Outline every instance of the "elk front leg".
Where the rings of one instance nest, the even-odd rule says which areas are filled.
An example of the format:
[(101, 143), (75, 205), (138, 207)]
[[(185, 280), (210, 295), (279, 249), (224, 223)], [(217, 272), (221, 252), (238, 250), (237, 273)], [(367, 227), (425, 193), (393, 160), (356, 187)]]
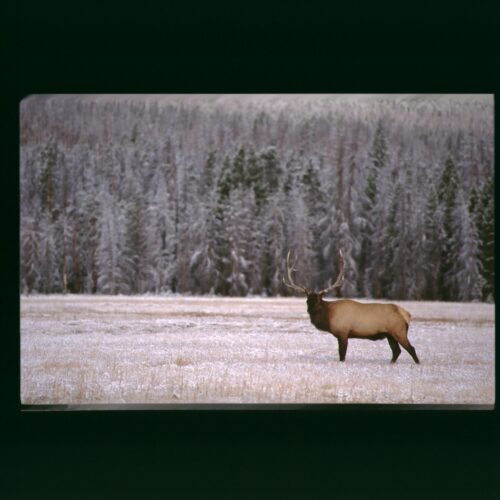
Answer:
[(344, 362), (348, 345), (348, 339), (339, 337), (338, 339), (339, 353), (339, 357), (341, 362)]

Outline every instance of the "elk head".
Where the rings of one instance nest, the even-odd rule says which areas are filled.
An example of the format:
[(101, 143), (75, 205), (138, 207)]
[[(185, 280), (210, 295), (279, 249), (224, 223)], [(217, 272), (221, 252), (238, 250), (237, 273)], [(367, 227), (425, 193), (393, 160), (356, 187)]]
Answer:
[(295, 290), (306, 294), (308, 310), (309, 314), (314, 313), (321, 305), (322, 299), (325, 294), (329, 293), (332, 289), (340, 287), (342, 285), (344, 278), (344, 261), (342, 252), (340, 249), (339, 251), (340, 271), (334, 283), (333, 284), (329, 283), (328, 287), (319, 291), (313, 291), (301, 285), (297, 285), (293, 280), (292, 276), (292, 272), (296, 270), (293, 263), (290, 268), (290, 250), (288, 253), (286, 259), (286, 268), (288, 279), (288, 284), (283, 276), (283, 281), (286, 286)]

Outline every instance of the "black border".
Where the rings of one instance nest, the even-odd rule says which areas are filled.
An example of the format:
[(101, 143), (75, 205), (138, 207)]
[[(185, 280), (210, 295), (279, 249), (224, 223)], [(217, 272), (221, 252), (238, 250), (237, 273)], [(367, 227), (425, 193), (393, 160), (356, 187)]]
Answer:
[(498, 494), (498, 410), (396, 411), (392, 409), (322, 408), (318, 411), (290, 409), (143, 411), (19, 412), (18, 187), (18, 106), (23, 97), (32, 93), (189, 93), (232, 92), (495, 93), (498, 89), (498, 17), (491, 5), (408, 2), (382, 7), (379, 2), (323, 5), (261, 4), (145, 5), (62, 2), (23, 2), (2, 16), (4, 98), (6, 102), (3, 138), (2, 203), (4, 279), (2, 283), (3, 395), (5, 422), (2, 426), (7, 458), (5, 498), (157, 498), (164, 496), (198, 498), (313, 498), (334, 496), (360, 498), (491, 498)]

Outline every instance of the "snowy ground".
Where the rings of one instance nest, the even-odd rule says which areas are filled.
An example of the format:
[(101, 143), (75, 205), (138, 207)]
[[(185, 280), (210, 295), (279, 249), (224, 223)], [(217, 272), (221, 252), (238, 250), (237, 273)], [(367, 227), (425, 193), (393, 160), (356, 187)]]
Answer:
[(338, 362), (337, 340), (331, 335), (316, 330), (309, 322), (304, 298), (238, 298), (86, 296), (21, 296), (21, 399), (23, 404), (203, 403), (355, 403), (494, 404), (494, 305), (488, 304), (397, 302), (412, 313), (409, 337), (421, 361), (417, 366), (404, 349), (395, 365), (390, 365), (391, 352), (387, 341), (350, 340), (345, 364)]

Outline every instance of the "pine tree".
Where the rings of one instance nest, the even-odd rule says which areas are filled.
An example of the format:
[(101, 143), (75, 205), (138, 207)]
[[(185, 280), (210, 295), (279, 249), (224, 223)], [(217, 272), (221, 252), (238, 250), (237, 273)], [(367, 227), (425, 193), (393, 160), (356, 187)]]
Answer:
[[(304, 200), (299, 192), (293, 191), (289, 195), (287, 202), (286, 249), (292, 253), (292, 261), (296, 261), (296, 281), (307, 287), (312, 288), (314, 279), (314, 257), (312, 235), (309, 223), (309, 216), (307, 206)], [(293, 293), (288, 287), (286, 291), (289, 294)]]
[(407, 299), (424, 300), (425, 295), (426, 279), (429, 267), (429, 263), (426, 259), (425, 217), (425, 203), (426, 199), (419, 192), (408, 211), (408, 221), (406, 224), (406, 240), (405, 244), (407, 254), (406, 258), (408, 273)]
[(265, 200), (267, 193), (267, 188), (264, 176), (263, 165), (253, 148), (250, 148), (247, 157), (247, 167), (246, 180), (247, 186), (252, 188), (254, 192), (254, 196), (257, 212), (258, 213)]
[(345, 264), (344, 274), (345, 278), (342, 287), (334, 290), (337, 297), (344, 296), (352, 297), (357, 295), (357, 255), (359, 251), (359, 247), (344, 215), (342, 211), (331, 204), (327, 209), (323, 217), (319, 222), (321, 230), (320, 235), (320, 244), (322, 251), (323, 263), (323, 267), (319, 269), (318, 278), (318, 285), (321, 289), (325, 287), (328, 279), (338, 275), (339, 267), (339, 250), (341, 250)]
[(121, 256), (122, 270), (122, 276), (127, 290), (131, 293), (143, 293), (145, 290), (145, 263), (146, 239), (144, 230), (146, 226), (143, 201), (138, 192), (126, 205), (126, 212), (125, 235), (123, 253)]
[(40, 234), (37, 228), (36, 219), (32, 216), (24, 216), (21, 220), (21, 292), (30, 294), (38, 291), (40, 280), (40, 273), (41, 267), (39, 242), (40, 244)]
[(478, 211), (479, 207), (479, 195), (476, 186), (472, 186), (471, 191), (470, 189), (468, 208), (469, 212), (474, 220), (475, 223), (477, 224)]
[[(392, 275), (392, 285), (390, 289), (390, 297), (401, 300), (408, 300), (408, 295), (411, 255), (411, 239), (415, 236), (408, 233), (408, 202), (407, 197), (400, 182), (398, 182), (395, 190), (396, 192), (395, 197), (398, 208), (395, 219), (395, 232), (392, 244), (394, 248), (393, 252)], [(407, 176), (406, 183), (411, 184)]]
[(202, 222), (200, 219), (204, 210), (203, 203), (197, 196), (198, 186), (200, 182), (200, 176), (195, 164), (189, 163), (183, 170), (179, 194), (177, 210), (178, 216), (177, 226), (178, 228), (178, 235), (176, 240), (178, 243), (178, 252), (176, 261), (177, 269), (178, 289), (179, 293), (191, 293), (198, 280), (194, 279), (190, 271), (192, 256), (198, 244), (200, 226)]
[[(342, 287), (338, 289), (337, 296), (352, 297), (357, 296), (357, 284), (358, 280), (357, 271), (357, 256), (359, 252), (359, 247), (351, 230), (347, 221), (341, 212), (340, 217), (340, 222), (338, 230), (338, 247), (342, 251), (345, 264), (345, 269), (344, 273), (345, 279)], [(333, 276), (336, 276), (338, 272), (338, 264), (334, 271)], [(336, 256), (336, 261), (339, 259)]]
[(62, 291), (63, 293), (67, 293), (69, 289), (69, 285), (68, 282), (73, 281), (72, 272), (72, 261), (71, 242), (73, 238), (72, 231), (73, 227), (69, 218), (69, 214), (70, 212), (63, 209), (54, 226), (54, 233), (55, 243), (57, 247), (57, 253), (60, 257), (59, 262)]
[(54, 138), (50, 138), (47, 144), (41, 154), (42, 173), (40, 179), (41, 207), (42, 212), (48, 214), (52, 221), (54, 216), (55, 200), (55, 183), (57, 180), (56, 166), (57, 168), (57, 149)]
[(468, 208), (463, 192), (460, 189), (457, 194), (457, 201), (454, 213), (454, 232), (456, 236), (454, 242), (454, 253), (457, 257), (452, 269), (458, 301), (481, 300), (484, 285), (481, 273), (481, 265), (479, 257), (479, 244), (477, 230), (476, 226)]
[(229, 295), (238, 296), (248, 295), (249, 287), (246, 277), (249, 266), (249, 252), (250, 236), (249, 231), (251, 220), (250, 206), (242, 188), (236, 188), (231, 192), (227, 209), (225, 216), (227, 242), (229, 254), (229, 274), (227, 278), (227, 287)]
[(174, 268), (173, 256), (174, 250), (174, 241), (175, 233), (171, 203), (167, 190), (166, 182), (161, 171), (157, 169), (154, 182), (155, 188), (153, 201), (147, 209), (147, 218), (149, 222), (147, 226), (146, 238), (147, 244), (146, 253), (148, 262), (149, 274), (149, 286), (147, 287), (156, 293), (165, 292), (169, 289)]
[(484, 285), (482, 295), (483, 300), (494, 301), (495, 295), (494, 282), (494, 182), (492, 177), (484, 184), (481, 194), (477, 217), (477, 226), (479, 241), (479, 258), (480, 260)]
[(99, 241), (97, 251), (97, 291), (105, 294), (129, 293), (130, 290), (124, 280), (123, 272), (125, 271), (122, 262), (123, 257), (122, 250), (122, 232), (120, 227), (123, 223), (122, 214), (123, 208), (119, 206), (113, 207), (110, 195), (103, 190), (101, 193), (101, 215), (99, 219), (101, 223)]
[[(212, 149), (204, 161), (200, 183), (199, 192), (200, 202), (197, 206), (197, 213), (193, 221), (193, 250), (189, 262), (189, 272), (192, 279), (194, 290), (201, 293), (214, 293), (218, 278), (216, 266), (217, 257), (216, 244), (220, 235), (218, 231), (221, 226), (215, 216), (225, 196), (217, 197), (218, 192), (213, 188), (217, 186), (217, 175), (219, 168), (216, 151)], [(230, 189), (229, 173), (230, 175), (229, 162), (226, 162), (225, 182), (229, 183), (226, 188)]]
[(79, 205), (80, 209), (77, 212), (75, 221), (77, 226), (73, 231), (74, 236), (79, 232), (79, 239), (80, 244), (77, 249), (80, 256), (79, 260), (82, 264), (82, 270), (83, 290), (87, 293), (95, 294), (97, 292), (98, 270), (98, 250), (100, 234), (99, 232), (100, 224), (100, 203), (98, 193), (92, 182), (89, 179), (84, 185), (84, 189), (82, 199)]
[(264, 277), (263, 284), (263, 291), (270, 296), (274, 296), (284, 292), (284, 287), (282, 282), (283, 272), (283, 264), (286, 253), (285, 226), (285, 200), (282, 191), (271, 198), (266, 208), (263, 224), (263, 232), (262, 239), (265, 243), (262, 250), (261, 257), (261, 273)]
[(279, 189), (282, 172), (282, 167), (279, 159), (277, 150), (274, 146), (270, 146), (259, 153), (259, 162), (261, 165), (262, 178), (264, 182), (266, 196), (277, 191)]
[(443, 267), (441, 261), (444, 245), (445, 247), (445, 236), (443, 226), (444, 215), (442, 206), (439, 202), (438, 194), (433, 185), (430, 185), (428, 195), (425, 214), (424, 233), (424, 244), (426, 268), (425, 273), (425, 297), (429, 300), (440, 300), (442, 296), (442, 292), (444, 285)]
[(235, 188), (244, 185), (246, 181), (246, 155), (244, 147), (240, 147), (232, 162), (232, 186)]
[(325, 220), (324, 215), (328, 210), (326, 202), (326, 193), (324, 192), (322, 179), (321, 175), (322, 171), (322, 166), (320, 160), (314, 158), (308, 161), (302, 180), (302, 189), (304, 193), (304, 199), (306, 203), (308, 219), (307, 222), (311, 237), (312, 265), (315, 272), (309, 278), (312, 287), (319, 287), (322, 279), (320, 275), (325, 273), (325, 269), (329, 266), (324, 259), (332, 256), (325, 254), (322, 247), (325, 244), (322, 232), (325, 229), (321, 227), (321, 222)]
[(223, 220), (221, 216), (217, 217), (220, 206), (214, 204), (207, 212), (207, 218), (205, 244), (191, 260), (192, 272), (196, 272), (197, 267), (203, 271), (203, 279), (200, 275), (203, 284), (201, 290), (202, 293), (215, 293), (220, 291), (221, 283), (221, 278), (220, 274), (221, 264), (219, 253), (221, 248), (220, 245), (221, 230), (223, 226)]
[(286, 163), (284, 175), (284, 181), (283, 186), (284, 192), (288, 195), (290, 191), (298, 186), (301, 181), (302, 175), (302, 161), (300, 157), (300, 153), (293, 151)]
[(383, 297), (391, 298), (395, 298), (395, 289), (396, 275), (397, 271), (395, 267), (399, 241), (398, 234), (401, 229), (398, 224), (399, 220), (398, 214), (401, 210), (402, 192), (402, 185), (398, 183), (392, 195), (390, 202), (382, 239), (382, 243), (381, 252), (383, 256), (383, 269), (381, 281), (381, 293)]
[(216, 193), (216, 197), (212, 213), (212, 223), (209, 228), (210, 239), (213, 241), (213, 265), (215, 272), (214, 292), (218, 294), (225, 295), (229, 295), (229, 281), (231, 274), (231, 260), (230, 247), (228, 244), (227, 221), (229, 217), (230, 205), (229, 200), (232, 187), (231, 165), (230, 161), (226, 156), (221, 170), (217, 184)]
[(386, 166), (388, 158), (387, 152), (386, 135), (381, 121), (378, 121), (374, 135), (368, 162), (361, 216), (364, 221), (359, 264), (362, 291), (364, 296), (373, 296), (379, 299), (382, 295), (382, 289), (380, 277), (383, 268), (382, 257), (377, 250), (377, 245), (382, 237), (382, 212), (380, 187), (383, 183), (382, 175)]
[(39, 227), (40, 240), (39, 244), (41, 269), (40, 267), (40, 291), (45, 294), (62, 292), (59, 271), (59, 256), (57, 252), (57, 248), (54, 235), (54, 229), (48, 214), (45, 214), (41, 219)]
[(373, 165), (375, 169), (379, 170), (383, 169), (386, 165), (388, 157), (387, 151), (387, 147), (386, 132), (384, 128), (383, 124), (381, 120), (379, 120), (375, 132), (372, 147), (371, 156), (371, 160)]
[(368, 175), (363, 204), (361, 213), (358, 219), (358, 227), (360, 231), (361, 244), (359, 260), (359, 281), (360, 279), (359, 288), (363, 296), (372, 296), (373, 292), (372, 272), (373, 266), (373, 238), (376, 233), (375, 224), (375, 215), (377, 198), (376, 195), (376, 178), (372, 169)]
[(262, 283), (264, 271), (260, 265), (262, 261), (262, 256), (268, 246), (266, 234), (266, 216), (273, 216), (280, 220), (280, 210), (279, 206), (275, 212), (272, 208), (272, 213), (264, 207), (262, 213), (257, 205), (254, 192), (251, 186), (247, 186), (244, 194), (248, 219), (245, 223), (245, 228), (247, 233), (245, 237), (247, 246), (247, 258), (248, 264), (246, 272), (246, 282), (248, 283), (249, 293), (256, 294), (262, 293), (263, 289)]
[(217, 154), (215, 150), (211, 150), (208, 155), (204, 163), (201, 179), (200, 185), (199, 196), (207, 196), (212, 190), (216, 177), (217, 158)]
[(443, 300), (454, 300), (457, 295), (457, 291), (454, 285), (453, 273), (452, 268), (457, 256), (455, 252), (454, 241), (455, 238), (453, 220), (456, 207), (456, 200), (458, 185), (458, 179), (455, 164), (452, 158), (448, 156), (443, 170), (438, 188), (438, 198), (443, 210), (443, 221), (444, 243), (441, 248), (440, 263), (441, 265), (440, 274), (443, 278), (443, 285), (440, 291), (440, 298)]

